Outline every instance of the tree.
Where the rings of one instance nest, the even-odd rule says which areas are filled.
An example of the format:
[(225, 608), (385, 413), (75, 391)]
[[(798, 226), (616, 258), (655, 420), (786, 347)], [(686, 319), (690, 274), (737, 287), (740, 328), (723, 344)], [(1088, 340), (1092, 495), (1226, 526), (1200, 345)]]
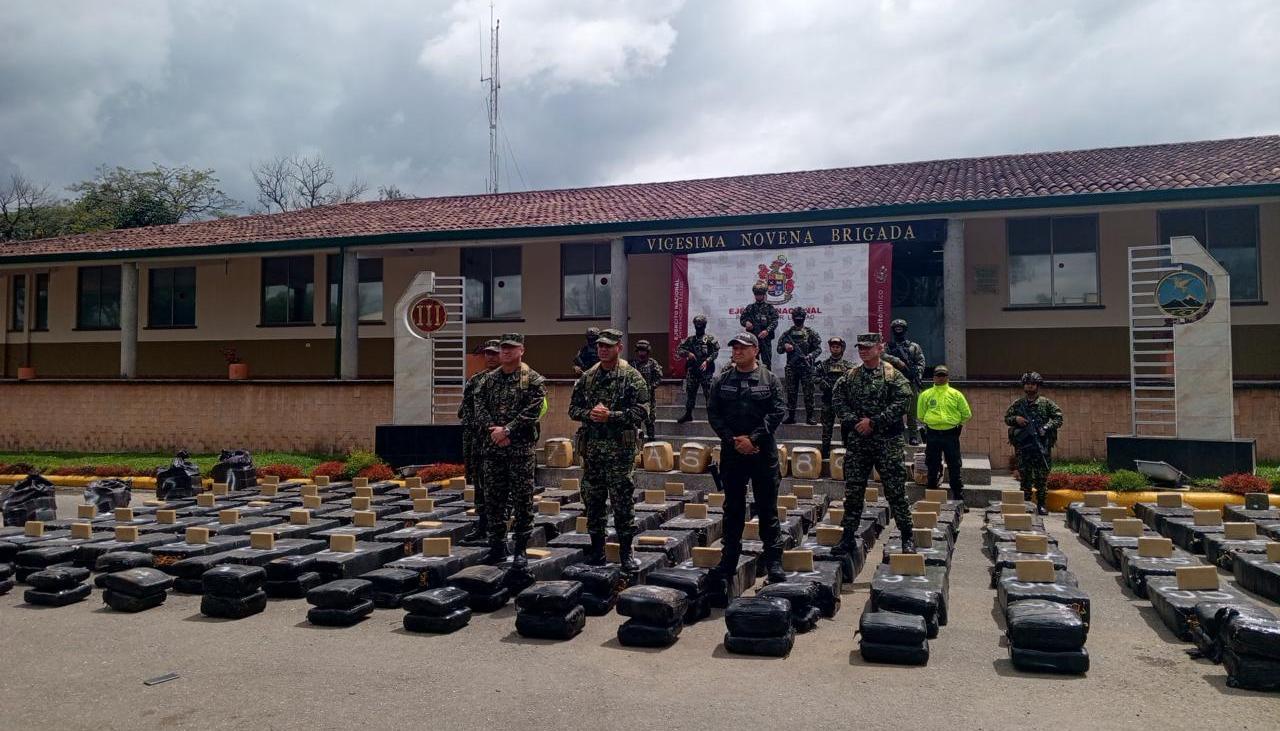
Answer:
[(386, 186), (379, 186), (378, 191), (378, 200), (383, 201), (402, 200), (412, 198), (413, 196), (404, 192), (395, 185), (390, 185)]
[(81, 214), (90, 230), (125, 228), (175, 223), (211, 217), (226, 217), (241, 204), (223, 193), (218, 187), (218, 180), (212, 169), (200, 170), (183, 167), (171, 168), (158, 164), (151, 170), (141, 171), (120, 167), (100, 167), (95, 178), (69, 186), (69, 190), (80, 195), (75, 204), (82, 209)]
[(58, 203), (48, 192), (49, 185), (45, 183), (37, 183), (27, 178), (20, 172), (14, 172), (7, 183), (0, 185), (0, 241), (5, 242), (35, 238), (53, 234), (42, 233), (42, 210)]
[(321, 157), (317, 156), (279, 156), (271, 160), (256, 163), (251, 172), (258, 189), (258, 202), (263, 212), (283, 212), (357, 201), (369, 188), (364, 182), (354, 179), (344, 188), (336, 182), (336, 174), (331, 165)]

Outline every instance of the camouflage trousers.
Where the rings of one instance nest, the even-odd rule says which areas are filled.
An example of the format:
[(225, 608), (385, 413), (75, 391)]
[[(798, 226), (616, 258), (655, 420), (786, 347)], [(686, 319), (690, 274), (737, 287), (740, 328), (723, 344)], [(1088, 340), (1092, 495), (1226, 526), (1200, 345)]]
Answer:
[(478, 436), (469, 436), (464, 433), (463, 442), (463, 456), (466, 482), (474, 488), (474, 505), (477, 515), (484, 516), (483, 462), (482, 457), (483, 450)]
[(645, 420), (644, 425), (644, 438), (652, 440), (656, 434), (655, 422), (656, 402), (651, 400), (647, 405), (648, 411), (648, 415)]
[(816, 416), (814, 396), (814, 387), (815, 375), (812, 368), (797, 366), (787, 365), (784, 372), (788, 412), (796, 411), (798, 391), (802, 392), (806, 416)]
[(614, 441), (594, 439), (582, 441), (583, 476), (581, 483), (582, 500), (585, 505), (589, 533), (602, 535), (607, 529), (607, 506), (612, 505), (615, 527), (619, 536), (635, 534), (634, 512), (634, 484), (632, 480), (636, 450)]
[(825, 388), (821, 395), (821, 412), (820, 421), (822, 426), (821, 435), (821, 449), (823, 456), (829, 456), (831, 449), (835, 420), (835, 414), (832, 402), (832, 392)]
[(1043, 503), (1047, 493), (1047, 478), (1051, 468), (1051, 460), (1047, 455), (1043, 460), (1040, 455), (1031, 451), (1023, 450), (1018, 453), (1018, 468), (1021, 488), (1028, 499), (1031, 499), (1033, 491), (1037, 504)]
[(701, 369), (687, 370), (684, 377), (683, 386), (686, 397), (686, 409), (692, 410), (696, 403), (698, 390), (701, 389), (704, 399), (704, 403), (708, 403), (710, 399), (710, 383), (712, 375)]
[(869, 475), (873, 466), (879, 474), (882, 490), (890, 505), (892, 516), (901, 533), (905, 536), (910, 536), (913, 525), (905, 490), (906, 470), (903, 463), (905, 443), (902, 435), (890, 437), (864, 437), (857, 435), (853, 429), (849, 429), (844, 440), (847, 451), (844, 462), (845, 480), (844, 519), (842, 527), (856, 529), (861, 521)]
[(535, 475), (535, 459), (533, 449), (531, 445), (512, 448), (487, 448), (483, 456), (482, 476), (486, 491), (484, 508), (491, 544), (505, 541), (508, 518), (514, 517), (512, 531), (516, 537), (528, 537), (532, 530), (533, 514), (532, 499)]

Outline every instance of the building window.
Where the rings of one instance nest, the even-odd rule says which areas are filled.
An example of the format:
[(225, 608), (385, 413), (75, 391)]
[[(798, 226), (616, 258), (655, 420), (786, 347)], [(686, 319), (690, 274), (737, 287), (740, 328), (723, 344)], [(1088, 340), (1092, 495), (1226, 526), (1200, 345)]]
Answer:
[(195, 327), (196, 268), (192, 267), (150, 269), (148, 273), (149, 280), (148, 299), (148, 325), (153, 328), (176, 327)]
[(49, 273), (37, 273), (35, 277), (35, 319), (32, 330), (45, 331), (48, 327)]
[(11, 277), (11, 317), (8, 330), (14, 332), (24, 331), (26, 324), (26, 301), (27, 295), (25, 275), (18, 274)]
[(77, 330), (119, 329), (121, 290), (121, 270), (119, 266), (104, 266), (100, 267), (81, 267), (78, 271), (77, 310)]
[[(358, 259), (358, 278), (357, 307), (360, 322), (379, 322), (383, 320), (383, 259), (379, 258)], [(341, 255), (331, 254), (326, 257), (327, 281), (328, 286), (326, 324), (335, 324), (339, 316), (340, 297), (339, 292), (339, 282), (341, 278)]]
[(1230, 276), (1231, 301), (1257, 301), (1261, 299), (1258, 246), (1259, 236), (1259, 210), (1256, 206), (1200, 209), (1179, 209), (1160, 211), (1158, 215), (1160, 241), (1167, 243), (1174, 236), (1194, 236), (1225, 269)]
[(1096, 305), (1100, 302), (1098, 282), (1098, 221), (1095, 215), (1007, 219), (1009, 270), (1009, 301), (1011, 306), (1063, 306)]
[(312, 256), (265, 257), (262, 261), (262, 325), (274, 325), (314, 324), (314, 260)]
[(611, 309), (610, 288), (610, 255), (611, 247), (609, 243), (594, 244), (561, 244), (562, 279), (562, 317), (605, 318), (610, 316)]
[(466, 315), (469, 320), (514, 319), (521, 317), (522, 307), (521, 246), (506, 247), (478, 247), (462, 249), (461, 271), (466, 281)]

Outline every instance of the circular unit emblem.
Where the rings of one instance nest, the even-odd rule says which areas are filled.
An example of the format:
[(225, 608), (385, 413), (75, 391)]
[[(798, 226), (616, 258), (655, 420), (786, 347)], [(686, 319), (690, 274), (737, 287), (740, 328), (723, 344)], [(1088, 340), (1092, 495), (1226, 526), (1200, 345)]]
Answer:
[(441, 329), (447, 322), (447, 311), (443, 303), (429, 296), (422, 296), (412, 302), (407, 310), (407, 318), (410, 329), (420, 337), (425, 337), (430, 334)]
[(1194, 322), (1204, 317), (1210, 309), (1214, 299), (1212, 285), (1206, 274), (1197, 267), (1184, 265), (1183, 270), (1168, 274), (1159, 280), (1155, 288), (1155, 295), (1157, 306), (1163, 313), (1173, 319), (1177, 325)]

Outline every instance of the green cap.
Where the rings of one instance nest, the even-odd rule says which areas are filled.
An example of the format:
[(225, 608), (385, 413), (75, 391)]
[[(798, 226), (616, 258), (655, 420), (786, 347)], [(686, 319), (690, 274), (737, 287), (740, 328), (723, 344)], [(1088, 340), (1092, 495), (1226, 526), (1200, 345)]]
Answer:
[(524, 342), (524, 335), (517, 333), (506, 333), (501, 336), (500, 345), (504, 346), (511, 345), (518, 345), (523, 346)]
[(602, 344), (610, 346), (617, 345), (621, 342), (623, 335), (621, 332), (615, 329), (609, 328), (600, 332), (597, 341), (598, 344)]
[(867, 346), (879, 344), (882, 342), (881, 335), (878, 333), (863, 333), (858, 336), (856, 343), (860, 346)]
[(646, 350), (646, 351), (651, 349), (651, 345), (649, 341), (643, 339), (637, 341), (636, 346), (636, 350)]
[(497, 339), (489, 339), (482, 344), (481, 346), (477, 347), (475, 352), (479, 353), (490, 352), (498, 352), (500, 349), (500, 341)]

